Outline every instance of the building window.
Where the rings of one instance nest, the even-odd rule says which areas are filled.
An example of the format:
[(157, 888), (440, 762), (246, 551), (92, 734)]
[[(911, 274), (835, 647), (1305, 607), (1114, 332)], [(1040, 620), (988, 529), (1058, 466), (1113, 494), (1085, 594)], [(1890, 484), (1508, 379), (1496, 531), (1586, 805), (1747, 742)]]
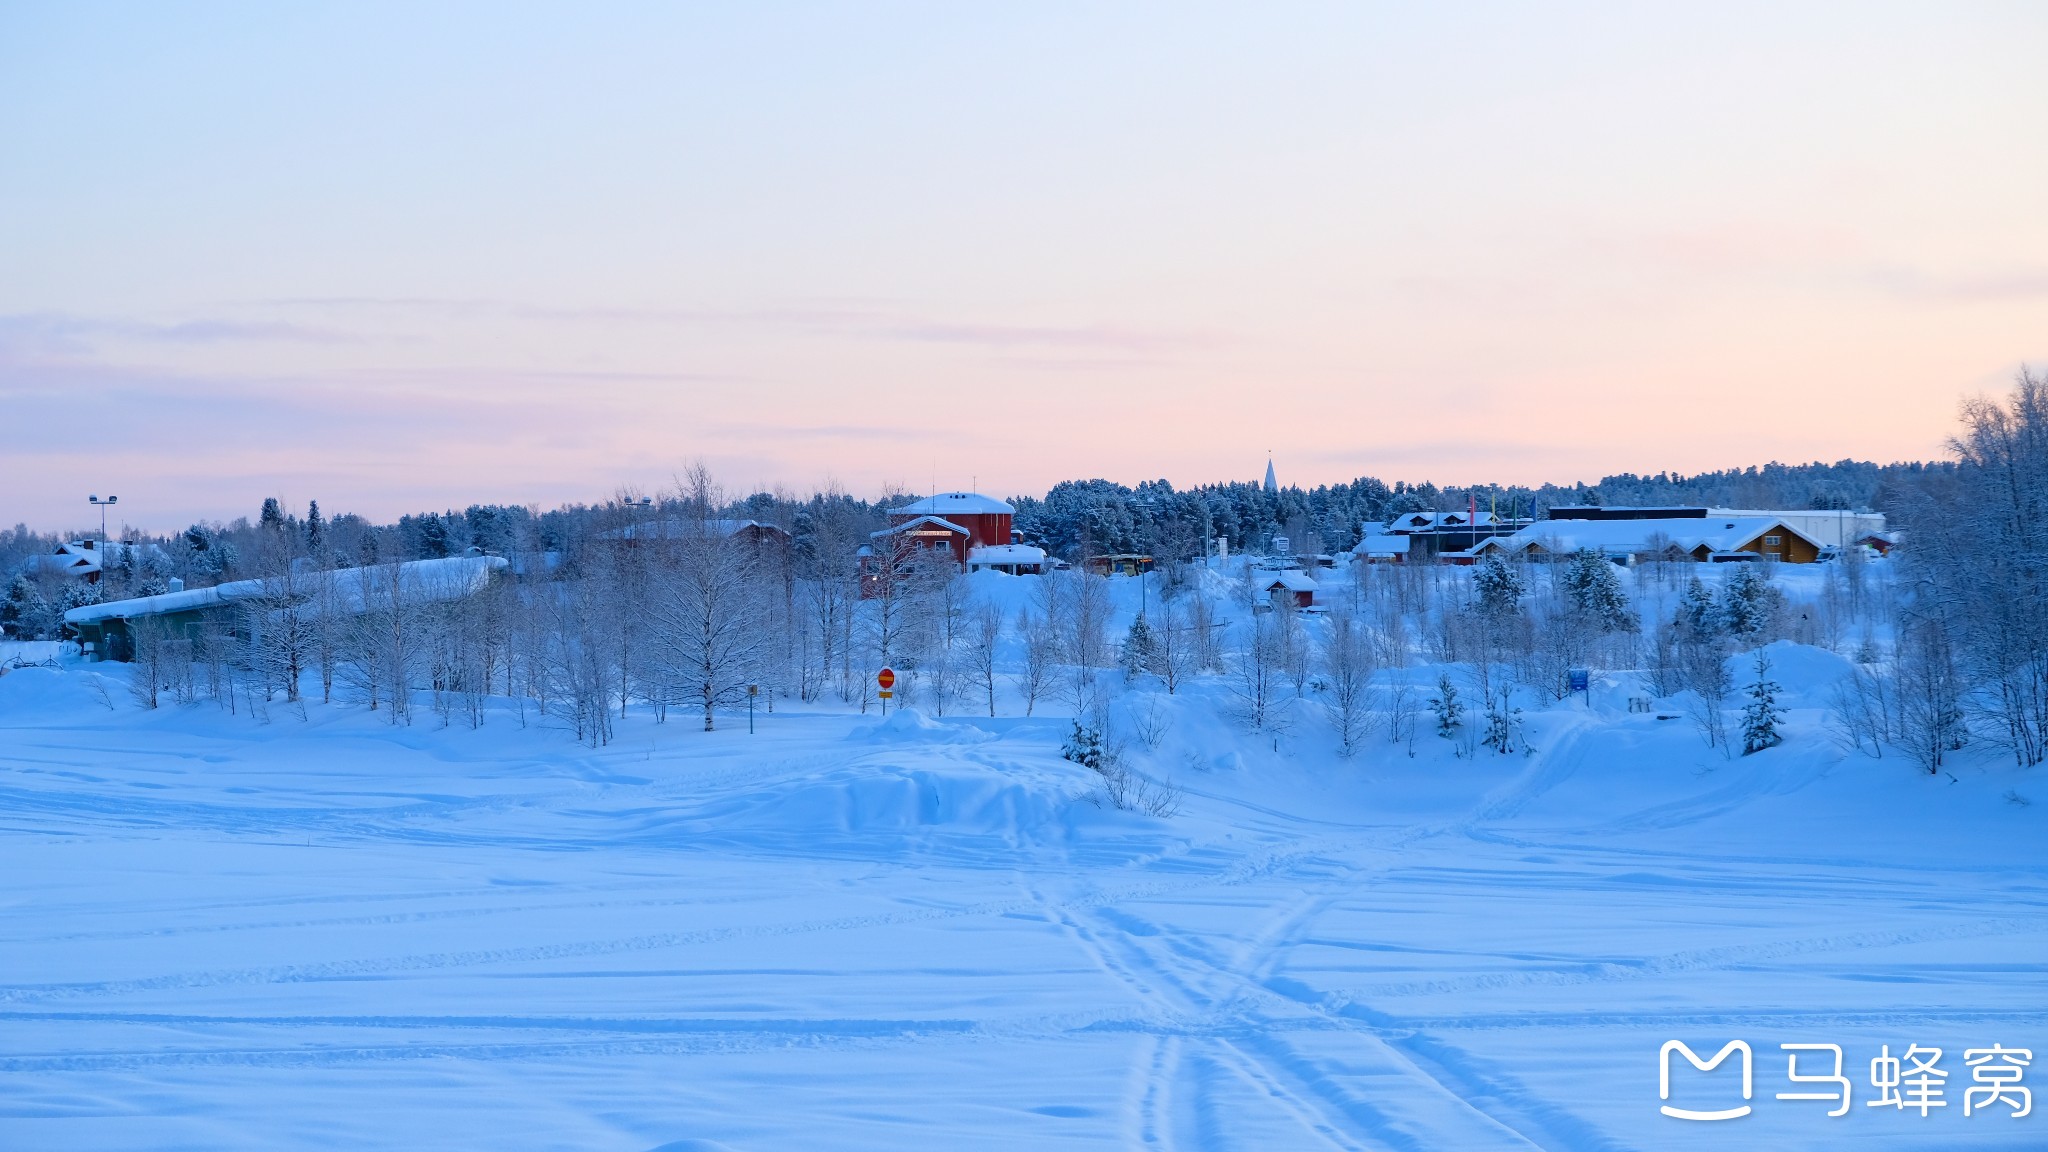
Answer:
[(1764, 542), (1767, 547), (1776, 547), (1782, 545), (1782, 536), (1770, 535), (1764, 538)]

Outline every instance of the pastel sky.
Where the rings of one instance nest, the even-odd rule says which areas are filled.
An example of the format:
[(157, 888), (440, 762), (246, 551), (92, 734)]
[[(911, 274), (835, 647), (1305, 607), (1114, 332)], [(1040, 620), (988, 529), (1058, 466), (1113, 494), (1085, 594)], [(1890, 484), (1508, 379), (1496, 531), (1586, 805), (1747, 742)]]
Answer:
[(1961, 396), (2002, 387), (2022, 362), (2048, 363), (2048, 4), (1326, 4), (35, 4), (0, 1), (0, 520), (53, 529), (95, 523), (86, 494), (116, 492), (131, 523), (156, 530), (252, 513), (266, 494), (379, 516), (481, 501), (553, 504), (659, 487), (700, 459), (733, 487), (903, 484), (1033, 494), (1062, 477), (1254, 479), (1272, 450), (1283, 480), (1556, 481), (1789, 460), (1938, 457)]

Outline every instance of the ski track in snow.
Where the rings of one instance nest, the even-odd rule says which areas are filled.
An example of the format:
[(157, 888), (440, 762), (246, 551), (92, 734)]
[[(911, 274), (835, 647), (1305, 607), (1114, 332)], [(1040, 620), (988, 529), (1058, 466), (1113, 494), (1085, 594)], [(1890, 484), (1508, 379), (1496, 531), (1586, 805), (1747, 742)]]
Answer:
[[(89, 1148), (487, 1141), (492, 1147), (990, 1147), (1540, 1149), (1727, 1146), (1656, 1116), (1654, 1051), (1664, 1038), (1751, 1040), (1762, 1101), (1780, 1040), (1909, 1043), (2048, 1045), (2048, 882), (2038, 828), (1991, 777), (1941, 792), (1890, 762), (1847, 761), (1812, 737), (1751, 760), (1722, 761), (1677, 726), (1566, 707), (1533, 720), (1537, 754), (1464, 761), (1425, 739), (1416, 758), (1386, 744), (1355, 763), (1249, 743), (1243, 769), (1189, 774), (1174, 756), (1237, 738), (1192, 710), (1145, 775), (1186, 786), (1187, 812), (1172, 822), (1104, 812), (1082, 800), (1092, 778), (1056, 757), (1063, 720), (876, 728), (876, 718), (780, 714), (755, 744), (629, 719), (602, 751), (497, 715), (482, 732), (391, 729), (339, 707), (261, 726), (206, 710), (108, 713), (75, 681), (40, 671), (0, 680), (0, 844), (15, 884), (0, 902), (0, 1146)], [(1919, 1147), (1932, 1131), (1872, 1115), (1841, 1128), (1764, 1105), (1747, 1138), (1775, 1147)], [(1943, 1146), (2017, 1147), (2034, 1131), (1942, 1117)], [(1612, 1082), (1589, 1087), (1566, 1074), (1561, 1055)], [(378, 1109), (352, 1106), (374, 1081)]]

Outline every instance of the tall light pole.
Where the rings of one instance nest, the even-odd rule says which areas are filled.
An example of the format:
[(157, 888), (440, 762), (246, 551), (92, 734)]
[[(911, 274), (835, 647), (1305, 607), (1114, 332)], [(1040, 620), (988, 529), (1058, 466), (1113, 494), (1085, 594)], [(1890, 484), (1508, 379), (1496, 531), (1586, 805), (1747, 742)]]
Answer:
[(106, 541), (106, 509), (118, 502), (118, 496), (109, 496), (104, 500), (96, 495), (89, 495), (89, 502), (100, 509), (102, 520), (102, 534), (100, 540), (103, 545)]

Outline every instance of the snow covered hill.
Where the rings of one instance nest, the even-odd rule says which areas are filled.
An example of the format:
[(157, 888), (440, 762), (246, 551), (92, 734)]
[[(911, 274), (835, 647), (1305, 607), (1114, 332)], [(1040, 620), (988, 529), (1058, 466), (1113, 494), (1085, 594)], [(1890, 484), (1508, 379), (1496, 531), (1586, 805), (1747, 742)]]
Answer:
[[(1673, 706), (1630, 712), (1636, 684), (1610, 675), (1563, 704), (1526, 700), (1525, 752), (1472, 755), (1427, 731), (1340, 759), (1326, 730), (1249, 733), (1212, 677), (1168, 697), (1155, 683), (1116, 691), (1113, 716), (1135, 770), (1183, 792), (1179, 815), (1161, 819), (1103, 804), (1099, 776), (1060, 757), (1073, 708), (1002, 705), (1000, 718), (790, 705), (706, 733), (630, 710), (609, 746), (593, 750), (548, 719), (499, 700), (481, 729), (402, 726), (344, 704), (273, 709), (266, 724), (210, 706), (136, 708), (117, 665), (26, 667), (0, 677), (0, 861), (7, 877), (0, 963), (0, 1147), (66, 1149), (356, 1147), (659, 1149), (1157, 1148), (1206, 1149), (2040, 1148), (2048, 1145), (2048, 1110), (1964, 1109), (1966, 1048), (2048, 1049), (2048, 786), (1984, 750), (1931, 777), (1900, 757), (1847, 756), (1825, 727), (1827, 688), (1848, 663), (1820, 647), (1772, 648), (1788, 714), (1785, 744), (1746, 758), (1711, 751)], [(1659, 1047), (1675, 1038), (1704, 1056), (1737, 1039), (1755, 1052), (1751, 1115), (1713, 1124), (1660, 1115)], [(1949, 1106), (1920, 1113), (1869, 1106), (1871, 1058), (1939, 1046)], [(1841, 1045), (1854, 1106), (1785, 1100), (1787, 1043)], [(1741, 1096), (1737, 1080), (1680, 1065), (1669, 1104), (1709, 1109)], [(1400, 671), (1426, 690), (1437, 668)]]

